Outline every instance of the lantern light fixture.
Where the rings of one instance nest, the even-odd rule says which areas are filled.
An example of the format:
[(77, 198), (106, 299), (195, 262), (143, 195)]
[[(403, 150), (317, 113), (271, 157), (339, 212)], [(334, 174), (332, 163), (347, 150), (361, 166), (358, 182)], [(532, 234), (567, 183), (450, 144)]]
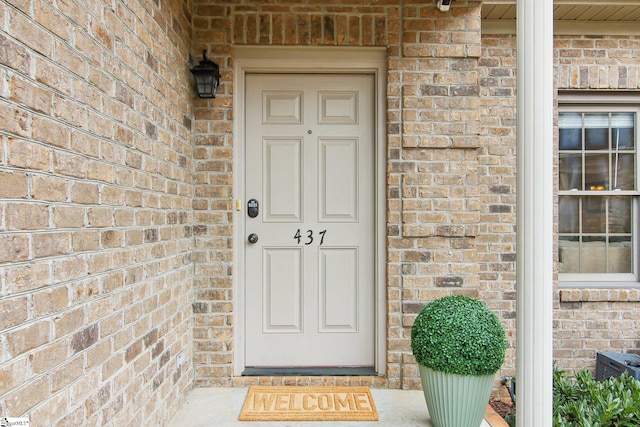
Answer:
[(217, 88), (219, 87), (220, 78), (219, 65), (210, 60), (206, 56), (206, 50), (203, 50), (203, 58), (198, 65), (194, 66), (190, 71), (194, 76), (196, 83), (196, 87), (199, 98), (215, 98)]

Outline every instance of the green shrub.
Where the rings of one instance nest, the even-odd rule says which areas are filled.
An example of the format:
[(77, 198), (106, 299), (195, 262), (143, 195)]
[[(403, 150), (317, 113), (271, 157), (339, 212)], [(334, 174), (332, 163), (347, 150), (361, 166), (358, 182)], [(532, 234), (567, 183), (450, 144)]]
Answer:
[(504, 329), (496, 315), (481, 302), (471, 297), (456, 295), (441, 298), (433, 301), (423, 308), (415, 320), (411, 333), (411, 345), (414, 356), (419, 364), (440, 372), (462, 375), (484, 375), (495, 374), (503, 364), (506, 346), (506, 339)]
[(596, 381), (588, 370), (579, 371), (575, 376), (568, 376), (565, 371), (554, 368), (553, 387), (553, 407), (554, 427), (640, 427), (640, 383), (625, 371), (620, 377), (611, 377), (602, 381)]

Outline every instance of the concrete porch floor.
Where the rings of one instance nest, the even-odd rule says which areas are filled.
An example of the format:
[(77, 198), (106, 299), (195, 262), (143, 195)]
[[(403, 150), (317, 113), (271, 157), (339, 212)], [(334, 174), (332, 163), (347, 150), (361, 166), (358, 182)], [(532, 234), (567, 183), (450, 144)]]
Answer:
[[(214, 427), (235, 426), (254, 427), (317, 426), (366, 427), (375, 426), (432, 427), (422, 391), (393, 390), (389, 389), (371, 389), (380, 420), (376, 422), (242, 422), (237, 420), (249, 388), (196, 388), (189, 394), (187, 402), (173, 417), (166, 426), (174, 427)], [(487, 413), (481, 427), (507, 427), (506, 423), (488, 407)]]

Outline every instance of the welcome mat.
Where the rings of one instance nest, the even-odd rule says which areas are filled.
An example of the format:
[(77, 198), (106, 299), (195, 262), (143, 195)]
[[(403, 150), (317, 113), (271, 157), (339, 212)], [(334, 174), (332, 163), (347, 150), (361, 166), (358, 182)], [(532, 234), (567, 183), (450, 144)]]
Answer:
[(311, 386), (252, 386), (249, 390), (239, 417), (239, 421), (378, 421), (378, 414), (369, 387)]

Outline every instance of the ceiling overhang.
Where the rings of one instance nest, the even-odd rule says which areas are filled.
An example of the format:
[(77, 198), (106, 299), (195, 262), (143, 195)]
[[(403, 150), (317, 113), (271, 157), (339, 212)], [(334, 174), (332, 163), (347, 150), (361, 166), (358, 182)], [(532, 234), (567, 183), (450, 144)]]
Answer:
[[(554, 34), (559, 35), (640, 35), (640, 0), (612, 0), (608, 1), (596, 0), (554, 0)], [(516, 0), (484, 0), (482, 4), (482, 33), (487, 34), (516, 34)]]

